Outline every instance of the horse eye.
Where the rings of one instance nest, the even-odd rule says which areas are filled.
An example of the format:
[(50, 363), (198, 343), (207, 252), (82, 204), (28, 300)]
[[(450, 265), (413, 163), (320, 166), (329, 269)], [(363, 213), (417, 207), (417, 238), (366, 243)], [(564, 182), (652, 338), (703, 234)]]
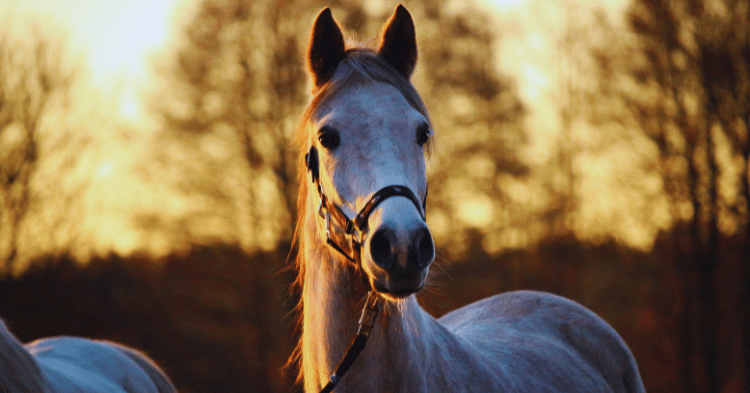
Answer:
[(339, 146), (340, 142), (340, 137), (338, 131), (332, 128), (333, 127), (324, 126), (319, 132), (318, 138), (321, 145), (325, 148), (330, 150), (335, 148)]
[(430, 135), (430, 130), (428, 125), (426, 124), (422, 124), (417, 128), (416, 135), (416, 139), (419, 146), (423, 146), (429, 139)]

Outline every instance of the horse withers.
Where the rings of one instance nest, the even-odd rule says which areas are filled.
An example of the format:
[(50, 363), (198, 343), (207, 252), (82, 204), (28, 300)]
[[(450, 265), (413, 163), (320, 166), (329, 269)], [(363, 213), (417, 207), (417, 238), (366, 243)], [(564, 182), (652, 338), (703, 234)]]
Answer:
[[(337, 392), (644, 392), (633, 355), (618, 334), (598, 316), (577, 303), (551, 294), (531, 291), (505, 293), (473, 303), (437, 319), (422, 310), (414, 295), (423, 287), (436, 251), (425, 218), (427, 193), (426, 160), (434, 131), (424, 104), (409, 80), (418, 60), (413, 20), (403, 5), (398, 7), (382, 31), (376, 48), (348, 46), (329, 9), (323, 10), (315, 20), (307, 53), (313, 97), (300, 120), (296, 136), (303, 153), (300, 162), (301, 179), (298, 203), (298, 282), (301, 289), (302, 333), (297, 355), (301, 364), (301, 376), (307, 393), (334, 386)], [(382, 300), (366, 345), (356, 360), (346, 359), (348, 374), (331, 376), (357, 333), (360, 312), (370, 292)]]

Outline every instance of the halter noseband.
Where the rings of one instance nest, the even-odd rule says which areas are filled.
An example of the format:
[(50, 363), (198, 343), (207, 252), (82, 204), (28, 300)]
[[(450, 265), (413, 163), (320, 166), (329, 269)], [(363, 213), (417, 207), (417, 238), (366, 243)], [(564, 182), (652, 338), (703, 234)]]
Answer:
[(349, 219), (340, 207), (330, 201), (323, 191), (319, 179), (319, 163), (317, 149), (313, 146), (305, 156), (306, 166), (311, 174), (312, 182), (316, 185), (320, 198), (320, 204), (318, 210), (319, 217), (323, 219), (326, 236), (326, 243), (348, 260), (356, 264), (360, 264), (360, 251), (368, 230), (368, 218), (378, 205), (388, 198), (396, 196), (402, 196), (407, 198), (416, 206), (421, 218), (425, 220), (427, 192), (421, 202), (408, 187), (395, 185), (386, 186), (375, 193), (360, 211), (354, 219)]

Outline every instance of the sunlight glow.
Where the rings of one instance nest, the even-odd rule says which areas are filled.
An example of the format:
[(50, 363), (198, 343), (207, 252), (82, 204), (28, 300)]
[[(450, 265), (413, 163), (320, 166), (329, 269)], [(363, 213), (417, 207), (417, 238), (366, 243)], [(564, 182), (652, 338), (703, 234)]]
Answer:
[(495, 213), (492, 201), (489, 197), (484, 194), (478, 193), (473, 196), (468, 196), (456, 205), (457, 217), (463, 222), (468, 225), (478, 228), (486, 227), (491, 224)]
[[(36, 14), (46, 14), (70, 31), (74, 42), (84, 49), (94, 79), (99, 83), (104, 82), (115, 74), (124, 72), (141, 76), (147, 69), (144, 65), (145, 56), (149, 51), (163, 46), (166, 42), (170, 28), (170, 13), (176, 0), (133, 0), (129, 1), (107, 0), (30, 0), (21, 4)], [(0, 0), (7, 3), (13, 0)]]
[[(102, 18), (88, 28), (91, 41), (91, 56), (90, 61), (94, 70), (101, 72), (111, 71), (115, 72), (122, 67), (133, 73), (140, 74), (144, 72), (144, 56), (149, 49), (153, 49), (164, 45), (167, 35), (167, 14), (173, 0), (141, 0), (125, 2), (111, 0), (94, 2), (101, 5)], [(92, 1), (82, 0), (87, 3)]]
[(543, 93), (549, 89), (549, 78), (538, 66), (529, 64), (521, 70), (521, 74), (525, 81), (527, 86), (523, 92), (527, 99), (531, 101), (540, 99)]
[(142, 116), (142, 112), (141, 105), (138, 98), (133, 92), (132, 90), (127, 90), (129, 91), (124, 92), (120, 98), (119, 107), (119, 113), (129, 120), (134, 121), (138, 119)]
[(486, 4), (500, 11), (510, 9), (521, 5), (527, 1), (525, 0), (481, 0), (481, 2)]
[(110, 160), (106, 162), (99, 166), (96, 173), (99, 178), (108, 178), (112, 176), (114, 172), (114, 162)]

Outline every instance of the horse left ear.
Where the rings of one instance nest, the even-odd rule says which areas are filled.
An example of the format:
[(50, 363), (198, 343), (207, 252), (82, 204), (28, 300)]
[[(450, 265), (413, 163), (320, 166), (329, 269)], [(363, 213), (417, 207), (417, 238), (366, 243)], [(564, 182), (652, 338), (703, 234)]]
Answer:
[(408, 79), (409, 79), (415, 68), (417, 60), (417, 47), (415, 29), (413, 20), (410, 14), (403, 5), (398, 5), (392, 16), (384, 26), (380, 39), (380, 45), (378, 51), (381, 57)]

